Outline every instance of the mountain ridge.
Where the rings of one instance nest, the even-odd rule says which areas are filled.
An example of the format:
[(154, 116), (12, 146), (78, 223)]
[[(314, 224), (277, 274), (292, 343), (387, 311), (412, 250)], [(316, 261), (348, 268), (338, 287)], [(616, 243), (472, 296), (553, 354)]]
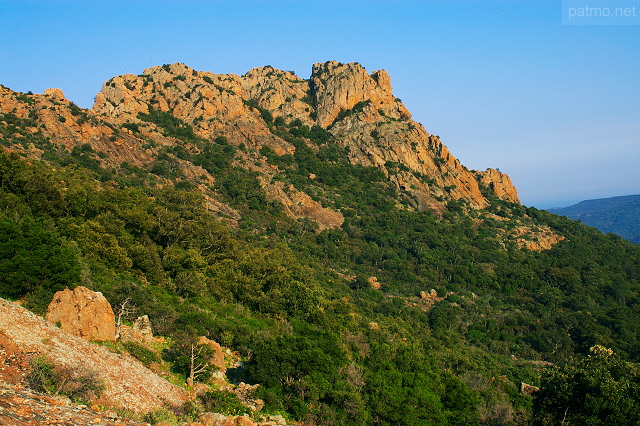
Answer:
[[(29, 132), (40, 132), (53, 143), (71, 149), (87, 144), (104, 155), (96, 160), (111, 167), (118, 167), (123, 162), (138, 167), (151, 165), (162, 148), (175, 145), (175, 138), (150, 122), (167, 112), (177, 119), (186, 136), (211, 140), (222, 136), (234, 146), (246, 146), (249, 150), (241, 153), (246, 168), (262, 174), (261, 184), (271, 198), (283, 203), (291, 217), (308, 217), (318, 223), (321, 229), (339, 226), (342, 221), (340, 212), (327, 208), (295, 188), (285, 191), (273, 178), (279, 171), (277, 166), (265, 164), (264, 157), (256, 153), (262, 149), (272, 149), (279, 156), (293, 154), (296, 149), (286, 138), (274, 134), (273, 120), (280, 119), (282, 124), (299, 123), (303, 126), (323, 129), (346, 152), (350, 163), (379, 168), (415, 209), (445, 211), (446, 200), (461, 200), (476, 208), (487, 207), (487, 188), (498, 198), (518, 203), (517, 191), (507, 176), (493, 169), (482, 172), (471, 171), (461, 165), (436, 136), (428, 134), (423, 126), (411, 120), (410, 114), (398, 99), (393, 97), (389, 75), (382, 70), (369, 74), (360, 64), (331, 62), (314, 65), (311, 78), (305, 81), (291, 73), (268, 67), (255, 68), (240, 77), (232, 74), (222, 75), (198, 71), (179, 63), (149, 68), (140, 75), (127, 74), (115, 77), (105, 82), (91, 110), (80, 109), (66, 99), (59, 89), (47, 89), (44, 95), (19, 94), (3, 88), (0, 94), (0, 110), (13, 114), (20, 120), (36, 119)], [(195, 185), (213, 183), (212, 175), (200, 167), (186, 164), (173, 156), (177, 165)], [(232, 218), (237, 215), (218, 202), (214, 194), (208, 193), (213, 208)], [(194, 152), (202, 149), (188, 142), (185, 148)], [(30, 148), (27, 155), (38, 156), (37, 149)], [(149, 146), (147, 139), (152, 139), (157, 146)], [(180, 130), (176, 128), (172, 136), (180, 135)], [(185, 130), (185, 125), (193, 127), (193, 131)], [(34, 104), (38, 111), (34, 117)]]
[(603, 232), (611, 232), (621, 236), (636, 244), (640, 244), (640, 195), (630, 195), (626, 196), (620, 196), (597, 199), (585, 200), (568, 207), (548, 209), (550, 212), (568, 217), (575, 220), (579, 220), (587, 225), (595, 227)]

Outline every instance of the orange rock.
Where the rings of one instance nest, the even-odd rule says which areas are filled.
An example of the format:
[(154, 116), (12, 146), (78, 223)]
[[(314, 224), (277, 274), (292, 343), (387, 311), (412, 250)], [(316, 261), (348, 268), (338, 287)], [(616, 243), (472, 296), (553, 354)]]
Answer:
[(367, 280), (371, 288), (375, 289), (379, 289), (381, 288), (381, 284), (378, 282), (377, 277), (372, 277), (374, 276), (370, 277)]
[(254, 426), (255, 423), (248, 417), (244, 416), (240, 416), (235, 418), (235, 425), (240, 426)]
[(100, 292), (94, 292), (80, 285), (73, 290), (68, 289), (55, 293), (46, 313), (46, 320), (53, 324), (59, 325), (62, 330), (90, 341), (115, 341), (115, 325), (114, 314), (110, 304)]
[(224, 356), (224, 352), (222, 346), (213, 340), (211, 340), (203, 336), (202, 335), (199, 339), (198, 343), (210, 347), (214, 353), (212, 357), (208, 360), (209, 364), (216, 366), (221, 372), (226, 373), (226, 369), (227, 370)]

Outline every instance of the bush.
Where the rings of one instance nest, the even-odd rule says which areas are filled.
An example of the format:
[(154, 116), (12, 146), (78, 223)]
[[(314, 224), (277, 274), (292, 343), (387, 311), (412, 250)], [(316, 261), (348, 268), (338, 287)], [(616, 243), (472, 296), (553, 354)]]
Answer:
[(125, 349), (129, 352), (129, 354), (135, 358), (148, 368), (152, 363), (158, 363), (161, 361), (160, 357), (157, 353), (150, 349), (140, 344), (133, 341), (125, 341), (121, 343)]
[(63, 395), (68, 397), (75, 402), (81, 402), (94, 400), (98, 398), (104, 389), (104, 385), (95, 372), (82, 368), (61, 367), (56, 365), (48, 360), (43, 356), (39, 356), (31, 360), (31, 370), (27, 376), (27, 380), (31, 388), (37, 391), (48, 393), (54, 395)]
[(238, 398), (234, 393), (227, 391), (212, 391), (203, 394), (199, 397), (203, 404), (205, 411), (220, 413), (226, 415), (232, 415), (234, 416), (241, 415), (250, 410), (240, 402)]

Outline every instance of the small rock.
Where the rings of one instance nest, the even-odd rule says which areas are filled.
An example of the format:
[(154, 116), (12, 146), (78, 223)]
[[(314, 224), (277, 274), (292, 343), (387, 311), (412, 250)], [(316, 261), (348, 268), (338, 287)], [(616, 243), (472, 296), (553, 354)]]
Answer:
[(203, 426), (221, 426), (223, 423), (227, 419), (223, 414), (207, 412), (200, 415), (195, 421), (199, 423)]
[(521, 384), (520, 391), (523, 394), (527, 395), (531, 395), (540, 390), (538, 387), (530, 385), (526, 383), (522, 382)]

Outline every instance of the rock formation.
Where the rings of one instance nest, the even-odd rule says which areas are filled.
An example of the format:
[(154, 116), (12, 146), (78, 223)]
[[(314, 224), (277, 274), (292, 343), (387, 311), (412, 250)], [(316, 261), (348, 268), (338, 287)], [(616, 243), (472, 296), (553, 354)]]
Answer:
[(225, 352), (222, 346), (213, 340), (207, 338), (203, 336), (200, 336), (197, 344), (209, 346), (208, 347), (212, 350), (213, 354), (208, 361), (208, 363), (218, 368), (219, 372), (226, 373), (227, 369), (225, 358)]
[(152, 326), (148, 316), (144, 315), (137, 318), (131, 326), (123, 325), (120, 326), (120, 335), (118, 338), (122, 340), (132, 340), (147, 344), (165, 340), (161, 337), (157, 338), (153, 336)]
[(46, 314), (46, 320), (57, 325), (64, 331), (78, 337), (91, 341), (103, 342), (108, 341), (115, 341), (115, 323), (114, 314), (110, 304), (100, 292), (95, 292), (80, 286), (72, 290), (68, 289), (56, 292)]
[[(329, 131), (337, 144), (348, 150), (349, 162), (379, 168), (396, 187), (406, 205), (418, 210), (432, 210), (439, 214), (446, 210), (448, 201), (461, 200), (476, 208), (486, 207), (488, 194), (517, 204), (517, 192), (507, 176), (493, 169), (482, 172), (468, 170), (450, 153), (437, 136), (429, 134), (422, 125), (412, 120), (409, 111), (393, 94), (390, 77), (383, 69), (369, 73), (361, 64), (330, 62), (313, 64), (311, 77), (307, 79), (267, 66), (253, 69), (241, 76), (198, 71), (178, 63), (148, 68), (141, 75), (125, 74), (108, 80), (96, 96), (93, 109), (84, 110), (72, 104), (59, 89), (47, 89), (43, 95), (21, 94), (0, 86), (0, 112), (11, 114), (22, 121), (26, 132), (39, 135), (69, 150), (87, 145), (101, 154), (97, 160), (105, 166), (118, 167), (123, 163), (149, 170), (161, 151), (180, 145), (191, 152), (198, 152), (198, 146), (188, 141), (178, 141), (156, 124), (144, 119), (144, 114), (159, 112), (169, 113), (193, 130), (194, 136), (212, 141), (223, 135), (232, 145), (242, 147), (233, 164), (256, 172), (268, 197), (281, 203), (286, 214), (294, 218), (308, 218), (316, 222), (318, 230), (339, 227), (343, 224), (342, 214), (280, 179), (278, 167), (266, 162), (259, 150), (269, 146), (277, 155), (294, 154), (296, 147), (273, 131), (273, 120), (290, 123), (296, 120), (308, 126), (318, 126)], [(172, 159), (187, 179), (205, 194), (207, 208), (230, 224), (237, 223), (240, 214), (220, 201), (211, 187), (216, 179), (206, 170), (174, 155)], [(42, 153), (42, 147), (20, 145), (9, 147), (37, 159)]]

